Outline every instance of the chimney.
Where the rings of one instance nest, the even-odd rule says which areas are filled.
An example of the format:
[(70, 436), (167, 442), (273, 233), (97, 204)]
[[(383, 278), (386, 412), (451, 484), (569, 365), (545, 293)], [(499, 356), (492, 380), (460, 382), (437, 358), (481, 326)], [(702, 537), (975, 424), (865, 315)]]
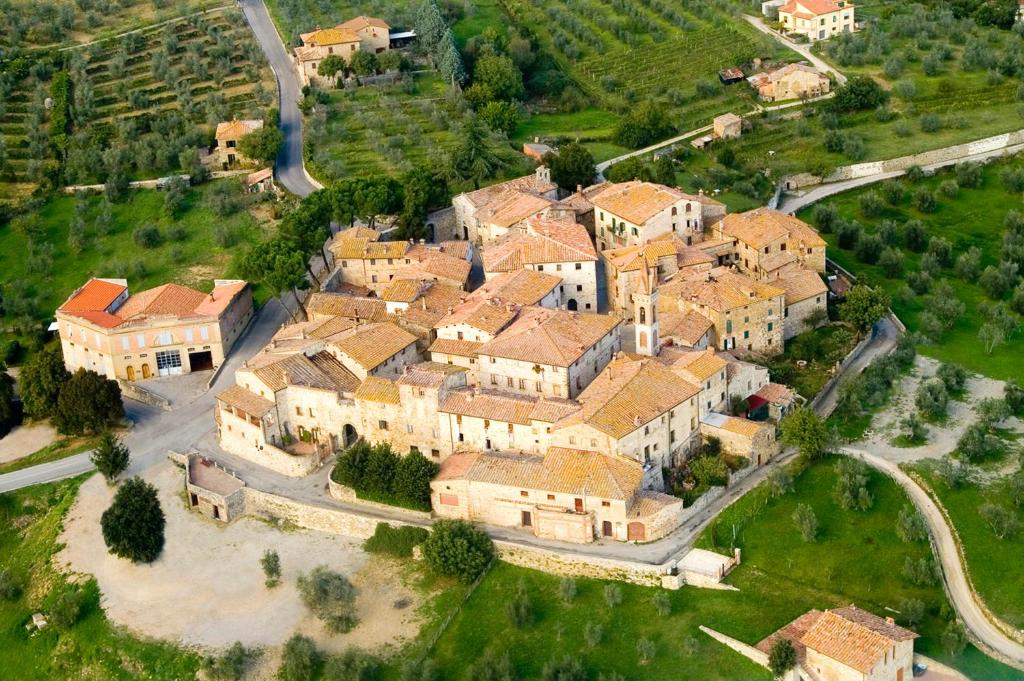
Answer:
[(891, 626), (895, 624), (894, 620), (891, 616), (887, 616), (885, 619), (886, 623)]
[(286, 386), (290, 384), (290, 375), (288, 371), (284, 371), (283, 373), (282, 371), (282, 379)]
[(534, 136), (534, 143), (539, 143), (539, 136)]
[(734, 549), (734, 555), (735, 565), (738, 566), (741, 564), (741, 548), (738, 547)]

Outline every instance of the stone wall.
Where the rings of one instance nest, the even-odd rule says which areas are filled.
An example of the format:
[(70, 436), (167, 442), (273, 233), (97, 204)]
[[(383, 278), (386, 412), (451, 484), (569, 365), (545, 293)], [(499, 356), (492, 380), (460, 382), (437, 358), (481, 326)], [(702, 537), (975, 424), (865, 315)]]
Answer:
[(754, 647), (702, 625), (698, 627), (701, 631), (717, 641), (735, 651), (759, 665), (767, 667), (768, 663), (768, 655)]
[[(390, 512), (394, 511), (397, 507), (381, 503), (360, 499), (353, 488), (339, 484), (328, 477), (328, 487), (329, 495), (333, 498), (343, 502), (364, 506)], [(414, 518), (428, 523), (432, 517), (430, 512), (417, 511), (409, 509), (400, 509), (404, 514), (408, 514), (410, 518)]]
[(427, 219), (427, 226), (433, 228), (433, 242), (439, 242), (453, 240), (462, 240), (464, 235), (459, 233), (455, 210), (451, 205), (447, 208), (428, 214)]
[[(251, 488), (245, 487), (245, 510), (247, 514), (261, 517), (272, 520), (281, 520), (304, 528), (362, 539), (372, 536), (378, 523), (384, 520), (341, 509), (322, 506), (297, 501)], [(414, 524), (400, 520), (388, 519), (385, 521), (394, 525)]]
[(662, 586), (662, 576), (666, 571), (664, 567), (577, 554), (566, 554), (541, 548), (521, 545), (503, 541), (495, 541), (499, 559), (511, 564), (563, 576), (616, 580), (646, 586)]
[(126, 397), (149, 405), (154, 406), (166, 411), (170, 411), (172, 407), (171, 401), (164, 397), (146, 389), (136, 383), (130, 382), (122, 379), (118, 379), (118, 383), (122, 393)]

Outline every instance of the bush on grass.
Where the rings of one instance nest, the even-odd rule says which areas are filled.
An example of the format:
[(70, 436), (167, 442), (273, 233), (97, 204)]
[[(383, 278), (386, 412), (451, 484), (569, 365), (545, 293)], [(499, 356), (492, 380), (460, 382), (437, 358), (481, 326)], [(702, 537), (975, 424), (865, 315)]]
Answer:
[(415, 546), (423, 544), (429, 535), (428, 531), (424, 528), (412, 526), (394, 526), (382, 522), (377, 524), (374, 534), (364, 542), (364, 549), (371, 553), (384, 554), (396, 557), (411, 557)]

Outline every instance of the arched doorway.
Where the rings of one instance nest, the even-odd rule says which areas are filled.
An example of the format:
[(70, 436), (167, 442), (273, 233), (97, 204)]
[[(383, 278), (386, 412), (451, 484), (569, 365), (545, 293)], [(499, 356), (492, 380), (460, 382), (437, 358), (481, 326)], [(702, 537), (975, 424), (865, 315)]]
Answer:
[(151, 377), (151, 372), (150, 368), (148, 364), (142, 364), (142, 375), (143, 379), (147, 379)]
[(627, 539), (630, 541), (643, 541), (645, 538), (645, 527), (643, 523), (637, 522), (630, 522), (627, 527)]
[(641, 331), (639, 334), (638, 350), (642, 349), (646, 350), (648, 346), (648, 339), (646, 331)]
[(343, 445), (346, 449), (356, 442), (358, 438), (357, 430), (350, 424), (345, 424), (343, 431)]
[(136, 377), (135, 367), (131, 366), (127, 366), (127, 379), (130, 381), (134, 381)]
[(578, 308), (578, 302), (574, 299), (569, 299), (567, 302), (567, 309), (571, 311), (576, 311)]

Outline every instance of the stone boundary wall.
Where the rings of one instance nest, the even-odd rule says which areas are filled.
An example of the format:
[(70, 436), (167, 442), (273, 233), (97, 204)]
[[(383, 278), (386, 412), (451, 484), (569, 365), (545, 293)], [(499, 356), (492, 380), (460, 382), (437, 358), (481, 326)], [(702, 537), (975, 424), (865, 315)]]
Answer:
[(511, 564), (562, 576), (616, 580), (644, 586), (661, 586), (663, 575), (667, 573), (666, 566), (646, 564), (605, 558), (588, 555), (566, 553), (504, 541), (496, 540), (495, 545), (500, 559)]
[(810, 407), (816, 412), (818, 412), (821, 400), (824, 395), (828, 394), (834, 385), (844, 378), (846, 368), (854, 361), (862, 355), (872, 340), (872, 336), (868, 335), (858, 343), (844, 359), (840, 362), (837, 370), (831, 378), (826, 382), (818, 393), (810, 402)]
[(170, 411), (172, 407), (170, 400), (144, 388), (135, 383), (130, 382), (122, 379), (117, 379), (121, 391), (124, 396), (149, 405), (154, 406), (166, 411)]
[(385, 521), (340, 509), (324, 507), (297, 501), (245, 486), (244, 490), (245, 514), (273, 520), (283, 520), (303, 528), (348, 536), (365, 540), (374, 534), (378, 522), (388, 522), (394, 525), (412, 524), (399, 520), (389, 519)]
[(698, 626), (702, 632), (724, 645), (735, 651), (759, 665), (766, 667), (768, 666), (768, 655), (754, 647), (743, 642), (702, 625)]
[(425, 522), (429, 522), (432, 518), (432, 513), (402, 508), (368, 500), (360, 499), (353, 488), (334, 482), (329, 476), (328, 481), (328, 489), (329, 495), (333, 498), (343, 502), (391, 512), (398, 508), (412, 518), (416, 518)]

